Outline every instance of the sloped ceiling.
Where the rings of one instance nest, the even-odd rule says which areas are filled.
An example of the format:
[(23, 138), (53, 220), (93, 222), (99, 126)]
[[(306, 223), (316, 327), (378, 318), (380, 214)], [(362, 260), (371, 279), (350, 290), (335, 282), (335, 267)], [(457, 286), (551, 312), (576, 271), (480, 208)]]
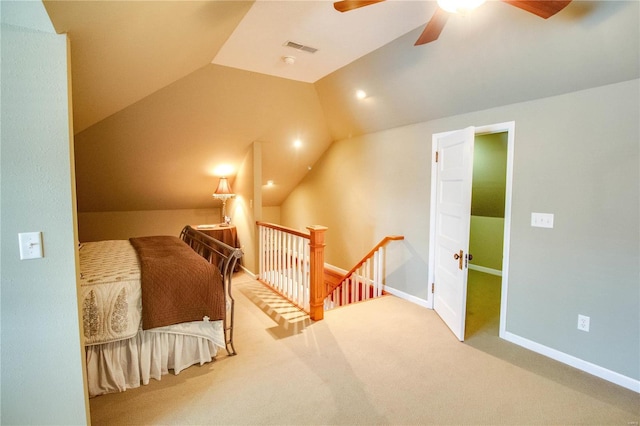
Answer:
[[(328, 146), (331, 140), (314, 86), (310, 84), (209, 64), (77, 134), (75, 145), (78, 204), (80, 211), (141, 210), (213, 207), (211, 195), (217, 184), (215, 169), (222, 164), (238, 165), (242, 160), (252, 142), (263, 143), (264, 171), (277, 184), (263, 195), (272, 197), (266, 203), (276, 203), (286, 195), (287, 186), (282, 181), (294, 186), (305, 175), (309, 168)], [(305, 141), (305, 146), (298, 151), (290, 143), (298, 137)]]
[[(418, 48), (412, 46), (422, 29), (417, 29), (315, 83), (332, 137), (338, 139), (428, 120), (556, 95), (640, 77), (640, 3), (635, 1), (620, 2), (614, 1), (574, 1), (564, 10), (548, 20), (541, 19), (498, 1), (491, 1), (476, 10), (469, 16), (455, 16), (449, 19), (438, 41)], [(344, 89), (358, 86), (370, 95), (364, 102), (358, 102)]]
[[(334, 140), (469, 111), (528, 100), (639, 77), (639, 9), (637, 1), (572, 2), (567, 8), (547, 21), (498, 1), (490, 1), (471, 15), (451, 17), (439, 40), (421, 47), (412, 46), (422, 29), (421, 25), (364, 56), (356, 56), (349, 64), (312, 83), (281, 77), (273, 63), (249, 70), (211, 63), (232, 35), (261, 45), (260, 27), (247, 32), (242, 18), (249, 15), (252, 2), (228, 1), (136, 2), (93, 1), (81, 2), (44, 1), (57, 32), (68, 32), (71, 41), (78, 203), (80, 211), (138, 210), (211, 207), (211, 194), (216, 184), (212, 168), (221, 163), (239, 164), (253, 142), (263, 144), (263, 180), (275, 180), (275, 187), (263, 193), (263, 205), (279, 205)], [(357, 23), (361, 39), (385, 29), (384, 23)], [(358, 102), (353, 95), (356, 89), (366, 89), (370, 97)], [(253, 23), (252, 27), (263, 25), (262, 31), (276, 31), (271, 22)], [(298, 137), (304, 142), (302, 149), (295, 151), (290, 144)], [(412, 1), (392, 0), (395, 6), (416, 4)], [(283, 8), (294, 2), (274, 0)], [(342, 40), (344, 50), (356, 41)], [(427, 9), (433, 10), (436, 3), (425, 1)], [(348, 13), (356, 14), (388, 2)], [(272, 52), (278, 59), (282, 45)]]
[(74, 98), (74, 131), (79, 132), (118, 111), (209, 63), (252, 5), (251, 1), (53, 1), (43, 1), (57, 32), (69, 34), (71, 46), (73, 94)]

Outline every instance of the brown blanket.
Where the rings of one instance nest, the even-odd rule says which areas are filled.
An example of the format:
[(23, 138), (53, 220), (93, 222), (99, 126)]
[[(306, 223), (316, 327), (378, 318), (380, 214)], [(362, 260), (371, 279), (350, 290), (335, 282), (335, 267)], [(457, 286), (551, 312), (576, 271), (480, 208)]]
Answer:
[(130, 238), (130, 242), (137, 251), (141, 267), (142, 309), (142, 326), (144, 330), (185, 322), (202, 320), (207, 315), (212, 321), (223, 319), (225, 314), (225, 298), (221, 275), (216, 266), (212, 265), (196, 253), (179, 238), (170, 236), (153, 236), (149, 237)]

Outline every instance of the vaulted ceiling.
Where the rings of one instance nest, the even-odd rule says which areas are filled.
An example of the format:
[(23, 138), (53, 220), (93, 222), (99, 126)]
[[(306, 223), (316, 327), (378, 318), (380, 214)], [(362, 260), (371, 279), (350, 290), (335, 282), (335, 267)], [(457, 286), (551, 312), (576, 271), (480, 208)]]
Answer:
[[(225, 163), (237, 168), (253, 143), (262, 143), (264, 183), (272, 179), (276, 185), (263, 193), (264, 205), (279, 205), (334, 140), (443, 117), (640, 77), (639, 10), (638, 1), (573, 1), (567, 8), (547, 21), (498, 1), (491, 1), (467, 16), (452, 16), (438, 41), (414, 48), (413, 44), (436, 7), (435, 2), (392, 0), (342, 14), (335, 11), (329, 1), (136, 1), (45, 1), (45, 5), (56, 31), (70, 35), (78, 206), (81, 211), (168, 209), (211, 207), (216, 167)], [(288, 40), (319, 49), (313, 54), (283, 46)], [(358, 88), (368, 92), (364, 101), (353, 97)], [(282, 56), (295, 56), (295, 64), (285, 64)], [(296, 150), (291, 143), (299, 138), (303, 145)]]

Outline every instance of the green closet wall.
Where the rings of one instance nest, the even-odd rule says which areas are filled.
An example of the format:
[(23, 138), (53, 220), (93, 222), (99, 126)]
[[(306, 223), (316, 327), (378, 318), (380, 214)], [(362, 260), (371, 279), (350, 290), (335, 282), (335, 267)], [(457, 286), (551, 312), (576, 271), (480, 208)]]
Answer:
[(503, 241), (506, 181), (507, 152), (507, 132), (475, 136), (472, 194), (470, 240), (469, 252), (474, 255), (471, 265), (498, 271), (502, 270)]

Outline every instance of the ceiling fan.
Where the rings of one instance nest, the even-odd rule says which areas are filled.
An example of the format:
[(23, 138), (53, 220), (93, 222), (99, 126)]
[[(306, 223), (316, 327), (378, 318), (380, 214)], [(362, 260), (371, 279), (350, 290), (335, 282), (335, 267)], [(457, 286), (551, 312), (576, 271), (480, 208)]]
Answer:
[[(506, 3), (546, 19), (554, 15), (567, 6), (572, 0), (562, 0), (558, 1), (552, 0), (500, 0)], [(422, 45), (437, 40), (441, 33), (448, 19), (449, 14), (452, 10), (448, 8), (444, 8), (438, 0), (439, 6), (414, 45)], [(345, 12), (373, 4), (382, 2), (386, 0), (342, 0), (334, 2), (334, 8), (340, 12)], [(484, 0), (475, 3), (481, 4)]]

